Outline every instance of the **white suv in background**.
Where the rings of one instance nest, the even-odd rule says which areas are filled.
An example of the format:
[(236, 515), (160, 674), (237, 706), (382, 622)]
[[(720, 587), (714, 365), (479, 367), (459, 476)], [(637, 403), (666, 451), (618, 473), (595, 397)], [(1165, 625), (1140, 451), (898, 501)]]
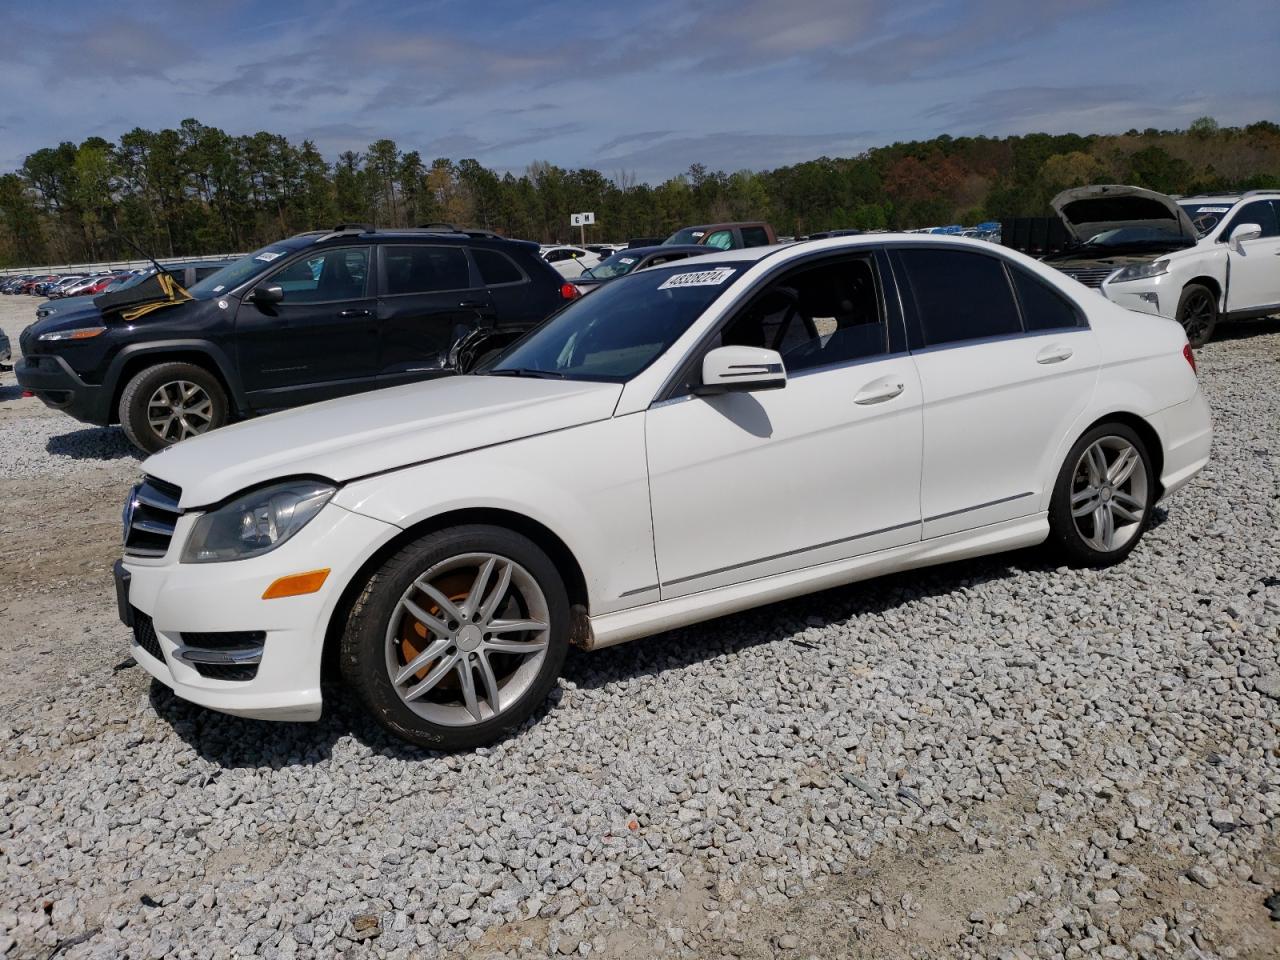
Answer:
[(554, 245), (541, 247), (541, 255), (549, 263), (567, 280), (580, 276), (585, 269), (598, 265), (601, 261), (601, 256), (581, 247), (565, 245)]
[(1098, 286), (1108, 299), (1135, 311), (1176, 319), (1182, 324), (1193, 347), (1209, 341), (1219, 320), (1254, 320), (1280, 311), (1280, 191), (1251, 191), (1240, 195), (1175, 198), (1133, 186), (1103, 185), (1066, 190), (1053, 199), (1052, 205), (1080, 246), (1044, 261), (1090, 286)]

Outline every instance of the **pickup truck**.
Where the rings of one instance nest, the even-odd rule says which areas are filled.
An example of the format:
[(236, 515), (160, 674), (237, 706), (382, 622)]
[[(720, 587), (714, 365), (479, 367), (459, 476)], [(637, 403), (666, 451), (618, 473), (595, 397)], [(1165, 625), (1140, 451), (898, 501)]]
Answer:
[(1180, 321), (1192, 346), (1208, 343), (1219, 321), (1254, 319), (1280, 313), (1280, 192), (1264, 191), (1176, 198), (1134, 186), (1100, 185), (1064, 190), (1050, 202), (1075, 242), (1070, 248), (1043, 260), (1128, 309)]

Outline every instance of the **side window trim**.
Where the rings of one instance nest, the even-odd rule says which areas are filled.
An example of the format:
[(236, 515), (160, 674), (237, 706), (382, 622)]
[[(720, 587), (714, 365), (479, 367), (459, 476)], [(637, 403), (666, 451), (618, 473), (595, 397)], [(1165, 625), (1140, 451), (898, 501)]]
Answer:
[[(332, 253), (344, 253), (356, 250), (364, 250), (366, 254), (366, 265), (364, 289), (360, 296), (353, 298), (343, 298), (331, 300), (308, 300), (294, 305), (311, 305), (351, 302), (376, 298), (376, 287), (373, 282), (375, 270), (370, 266), (374, 261), (373, 248), (367, 244), (326, 248), (318, 252), (320, 256), (327, 256)], [(296, 257), (290, 259), (265, 275), (262, 279), (247, 284), (246, 289), (251, 289), (256, 286), (270, 283), (277, 275), (301, 262), (314, 258), (318, 253), (313, 250), (304, 250)], [(288, 305), (287, 297), (281, 304)]]

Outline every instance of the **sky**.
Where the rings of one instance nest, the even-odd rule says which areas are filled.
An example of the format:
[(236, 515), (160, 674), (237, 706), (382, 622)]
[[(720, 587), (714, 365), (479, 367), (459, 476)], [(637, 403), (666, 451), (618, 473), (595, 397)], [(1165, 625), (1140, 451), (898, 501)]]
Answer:
[(1205, 114), (1228, 126), (1280, 118), (1280, 4), (1273, 0), (1114, 2), (1106, 0), (988, 0), (980, 3), (865, 0), (403, 0), (136, 2), (0, 0), (0, 171), (15, 169), (33, 149), (97, 135), (113, 140), (136, 126), (158, 129), (192, 117), (237, 135), (265, 129), (299, 142), (309, 137), (329, 159), (386, 136), (430, 159), (474, 157), (492, 169), (521, 171), (534, 159), (657, 183), (699, 161), (714, 170), (765, 169), (822, 156), (850, 156), (875, 145), (945, 135), (1087, 132), (1180, 127)]

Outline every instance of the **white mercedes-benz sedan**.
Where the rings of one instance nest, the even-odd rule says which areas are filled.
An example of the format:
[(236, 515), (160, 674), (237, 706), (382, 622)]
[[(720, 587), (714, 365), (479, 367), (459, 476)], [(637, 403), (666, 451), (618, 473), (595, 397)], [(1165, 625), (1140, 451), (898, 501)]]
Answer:
[(124, 560), (117, 564), (117, 595), (140, 665), (186, 700), (240, 716), (303, 720), (321, 715), (321, 661), (335, 661), (342, 678), (379, 722), (416, 745), (454, 750), (491, 742), (538, 710), (555, 682), (570, 643), (592, 650), (789, 597), (895, 571), (1047, 542), (1069, 562), (1095, 566), (1116, 563), (1135, 548), (1155, 503), (1187, 483), (1208, 461), (1212, 425), (1184, 332), (1175, 321), (1128, 312), (1051, 268), (982, 241), (876, 234), (734, 251), (637, 272), (567, 306), (475, 374), (403, 386), (296, 409), (200, 436), (151, 457), (125, 508)]

